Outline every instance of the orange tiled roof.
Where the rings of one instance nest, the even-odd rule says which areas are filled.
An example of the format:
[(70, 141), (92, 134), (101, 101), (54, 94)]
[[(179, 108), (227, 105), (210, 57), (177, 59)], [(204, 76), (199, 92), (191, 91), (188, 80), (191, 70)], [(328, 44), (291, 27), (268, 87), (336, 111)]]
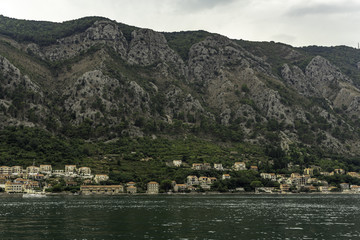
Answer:
[(158, 186), (158, 183), (154, 181), (147, 183), (150, 184), (157, 184)]

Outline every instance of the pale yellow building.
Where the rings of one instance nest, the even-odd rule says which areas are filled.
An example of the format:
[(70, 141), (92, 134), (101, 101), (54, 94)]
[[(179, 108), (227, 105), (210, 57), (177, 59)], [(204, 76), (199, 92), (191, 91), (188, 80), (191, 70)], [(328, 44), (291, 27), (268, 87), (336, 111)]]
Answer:
[(20, 166), (13, 166), (12, 168), (11, 166), (11, 171), (12, 175), (17, 176), (21, 175), (23, 172), (23, 168)]
[(78, 174), (81, 176), (90, 176), (91, 174), (91, 169), (88, 167), (80, 167), (78, 170)]
[(222, 180), (226, 180), (231, 178), (230, 175), (231, 174), (223, 174), (222, 176)]
[(128, 193), (133, 194), (137, 193), (137, 187), (135, 186), (129, 186), (126, 188), (127, 192)]
[(65, 165), (65, 175), (71, 175), (76, 174), (77, 170), (76, 172), (77, 168), (76, 170), (76, 165)]
[(22, 183), (14, 183), (9, 181), (5, 183), (5, 192), (10, 193), (20, 193), (24, 192), (24, 187)]
[(12, 171), (11, 167), (5, 166), (0, 166), (0, 175), (9, 175), (13, 172)]
[(191, 175), (189, 176), (187, 176), (187, 184), (190, 185), (197, 185), (199, 184), (199, 180), (197, 176)]
[(235, 162), (233, 166), (233, 169), (236, 171), (242, 170), (246, 170), (247, 169), (246, 167), (246, 163), (244, 162)]
[(35, 166), (28, 166), (26, 169), (26, 173), (31, 176), (38, 174), (40, 172), (40, 168)]
[(150, 194), (158, 194), (159, 192), (159, 184), (157, 182), (153, 181), (151, 183), (150, 181), (147, 185), (147, 193)]
[(52, 166), (50, 165), (40, 165), (40, 173), (47, 174), (51, 174), (52, 172)]

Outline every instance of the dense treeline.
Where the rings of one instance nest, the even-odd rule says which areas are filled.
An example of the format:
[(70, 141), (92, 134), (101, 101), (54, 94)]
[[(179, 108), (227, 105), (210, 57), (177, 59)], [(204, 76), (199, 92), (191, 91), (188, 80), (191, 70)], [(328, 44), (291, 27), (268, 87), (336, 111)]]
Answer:
[(37, 21), (21, 20), (10, 18), (0, 15), (0, 34), (8, 36), (20, 42), (33, 42), (43, 46), (48, 45), (55, 43), (57, 39), (63, 38), (83, 31), (90, 27), (95, 21), (101, 20), (106, 18), (98, 17), (87, 17), (75, 20), (68, 21), (61, 23), (50, 22), (44, 21)]
[[(110, 177), (108, 184), (121, 183), (129, 181), (137, 181), (145, 190), (145, 184), (150, 181), (166, 182), (174, 180), (178, 183), (184, 183), (188, 175), (215, 177), (220, 180), (223, 172), (213, 170), (201, 171), (195, 171), (190, 168), (192, 163), (222, 163), (224, 167), (230, 169), (235, 161), (246, 161), (247, 167), (254, 165), (259, 167), (260, 172), (269, 172), (290, 174), (292, 172), (302, 173), (303, 169), (312, 165), (320, 166), (323, 171), (331, 171), (337, 168), (342, 168), (348, 171), (360, 171), (360, 163), (358, 159), (350, 159), (339, 157), (321, 156), (321, 153), (312, 149), (292, 147), (286, 153), (279, 147), (269, 145), (262, 148), (258, 146), (242, 143), (234, 143), (225, 145), (199, 139), (191, 135), (172, 139), (164, 138), (132, 138), (124, 137), (108, 143), (100, 142), (90, 142), (80, 139), (55, 136), (42, 129), (21, 127), (8, 127), (0, 130), (0, 165), (20, 165), (24, 167), (34, 164), (51, 164), (56, 168), (61, 169), (66, 164), (75, 164), (79, 166), (90, 166), (95, 173), (108, 173)], [(277, 186), (277, 184), (260, 178), (259, 172), (250, 171), (230, 172), (232, 179), (219, 181), (213, 186), (213, 190), (226, 191), (239, 187), (251, 190), (260, 186)], [(336, 186), (343, 182), (349, 182), (355, 184), (359, 184), (357, 180), (345, 175), (341, 176), (323, 177), (323, 179)], [(180, 168), (171, 167), (170, 162), (176, 159), (183, 160), (184, 166)], [(293, 167), (288, 167), (290, 162)]]

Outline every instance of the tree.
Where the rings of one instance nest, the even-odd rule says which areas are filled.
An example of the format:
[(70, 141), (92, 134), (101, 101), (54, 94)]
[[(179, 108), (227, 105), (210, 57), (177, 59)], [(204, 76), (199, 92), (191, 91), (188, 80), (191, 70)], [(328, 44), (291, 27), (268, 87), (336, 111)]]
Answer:
[(263, 187), (263, 185), (261, 181), (252, 181), (250, 184), (250, 186), (254, 189), (258, 187)]
[(168, 179), (164, 180), (160, 183), (160, 189), (166, 191), (164, 192), (168, 192), (172, 187), (172, 181)]

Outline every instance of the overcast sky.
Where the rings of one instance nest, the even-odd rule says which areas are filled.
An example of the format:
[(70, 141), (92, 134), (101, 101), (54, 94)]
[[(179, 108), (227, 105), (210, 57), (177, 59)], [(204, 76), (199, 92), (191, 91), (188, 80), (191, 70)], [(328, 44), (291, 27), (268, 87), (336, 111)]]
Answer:
[(242, 39), (256, 41), (273, 41), (286, 43), (295, 46), (320, 45), (324, 46), (345, 45), (357, 47), (360, 40), (360, 32), (356, 26), (360, 21), (360, 0), (0, 0), (0, 14), (10, 17), (22, 19), (55, 21), (60, 22), (88, 16), (103, 16), (130, 25), (162, 31), (203, 30), (221, 34), (234, 39)]

